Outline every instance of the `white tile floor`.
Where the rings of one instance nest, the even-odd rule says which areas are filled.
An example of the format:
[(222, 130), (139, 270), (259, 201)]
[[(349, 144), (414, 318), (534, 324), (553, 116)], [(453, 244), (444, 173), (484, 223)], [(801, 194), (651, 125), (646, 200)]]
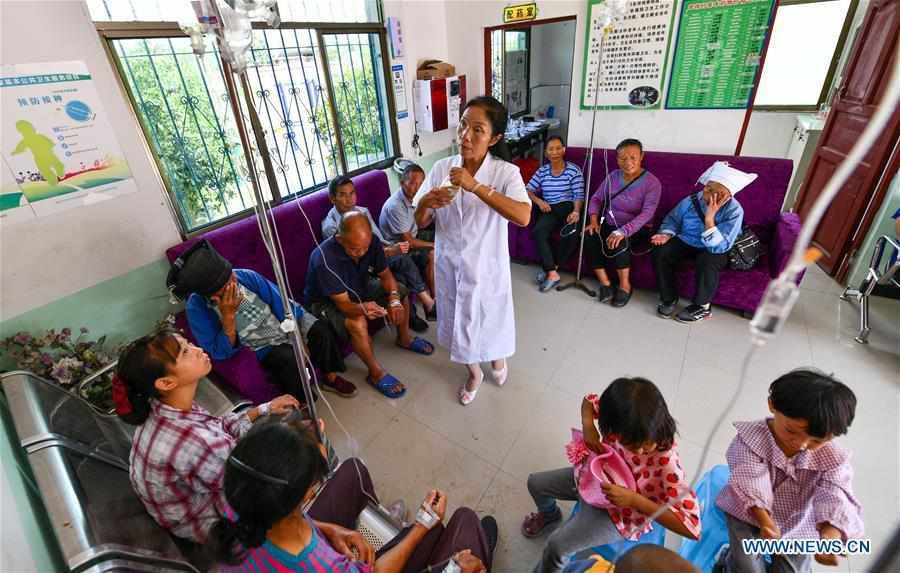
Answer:
[[(418, 357), (394, 347), (392, 337), (383, 330), (376, 338), (377, 354), (389, 370), (410, 387), (405, 398), (390, 401), (361, 383), (359, 396), (348, 401), (326, 395), (357, 444), (352, 449), (329, 413), (324, 414), (330, 435), (343, 458), (355, 452), (369, 464), (381, 500), (404, 499), (413, 509), (434, 485), (448, 491), (451, 509), (464, 505), (495, 516), (500, 524), (500, 540), (494, 563), (495, 573), (529, 571), (540, 553), (542, 540), (526, 540), (519, 532), (520, 520), (533, 507), (525, 486), (528, 473), (566, 465), (563, 446), (569, 440), (569, 429), (578, 423), (580, 397), (587, 391), (600, 392), (615, 376), (644, 375), (660, 386), (679, 424), (681, 453), (689, 473), (698, 465), (703, 444), (715, 418), (733, 394), (748, 341), (748, 321), (727, 310), (716, 308), (711, 319), (690, 327), (655, 317), (655, 293), (638, 290), (625, 310), (599, 304), (574, 291), (539, 294), (531, 281), (536, 268), (512, 265), (517, 322), (517, 354), (511, 361), (510, 381), (502, 389), (486, 382), (473, 405), (461, 407), (455, 394), (465, 375), (462, 368), (450, 362), (446, 350), (439, 348), (433, 357)], [(854, 450), (855, 490), (865, 509), (866, 532), (878, 552), (896, 525), (900, 507), (898, 410), (900, 401), (900, 303), (873, 298), (873, 332), (868, 347), (853, 342), (859, 314), (856, 305), (837, 299), (842, 289), (816, 267), (803, 279), (801, 297), (781, 336), (756, 353), (746, 385), (729, 420), (757, 419), (767, 415), (765, 397), (768, 384), (778, 375), (794, 367), (810, 365), (833, 372), (855, 390), (859, 401), (856, 420), (843, 443)], [(716, 433), (703, 471), (721, 462), (734, 430), (727, 423)], [(854, 558), (838, 570), (865, 571), (870, 559)], [(357, 382), (364, 379), (362, 364), (353, 357), (348, 377)], [(425, 336), (434, 341), (434, 328)]]

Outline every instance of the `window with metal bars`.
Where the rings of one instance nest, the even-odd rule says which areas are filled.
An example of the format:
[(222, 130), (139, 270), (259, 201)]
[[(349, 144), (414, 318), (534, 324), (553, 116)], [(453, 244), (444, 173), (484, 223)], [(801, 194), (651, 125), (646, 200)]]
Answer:
[[(284, 24), (276, 30), (256, 23), (247, 72), (250, 95), (263, 128), (252, 134), (254, 150), (244, 149), (237, 131), (229, 91), (235, 83), (225, 81), (226, 69), (218, 52), (212, 48), (202, 57), (194, 56), (188, 40), (174, 23), (97, 22), (97, 27), (108, 47), (167, 186), (182, 232), (187, 236), (245, 215), (253, 205), (246, 155), (264, 150), (269, 161), (255, 161), (265, 187), (275, 203), (322, 188), (338, 173), (353, 174), (390, 165), (398, 148), (393, 100), (386, 83), (386, 40), (383, 27), (376, 24)], [(237, 94), (246, 122), (249, 126), (244, 93)]]

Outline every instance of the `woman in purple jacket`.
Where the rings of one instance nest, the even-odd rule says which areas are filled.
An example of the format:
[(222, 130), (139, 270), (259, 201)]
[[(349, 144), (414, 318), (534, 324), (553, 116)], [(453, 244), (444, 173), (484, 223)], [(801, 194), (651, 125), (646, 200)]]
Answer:
[[(643, 151), (641, 142), (635, 139), (624, 139), (616, 148), (618, 169), (609, 174), (591, 198), (588, 211), (591, 220), (585, 230), (585, 245), (590, 265), (601, 285), (598, 297), (599, 302), (610, 302), (613, 307), (624, 307), (631, 298), (630, 267), (631, 247), (637, 243), (646, 241), (650, 234), (649, 224), (655, 213), (661, 196), (661, 185), (658, 179), (642, 167)], [(618, 275), (618, 285), (614, 291), (605, 267), (607, 261), (613, 261)]]

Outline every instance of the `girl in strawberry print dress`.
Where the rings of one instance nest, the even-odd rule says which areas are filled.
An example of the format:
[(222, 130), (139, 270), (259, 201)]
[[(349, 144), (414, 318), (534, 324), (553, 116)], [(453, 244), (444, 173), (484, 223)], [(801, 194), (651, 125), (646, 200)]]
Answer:
[(563, 519), (556, 500), (581, 500), (579, 511), (550, 535), (535, 573), (549, 573), (561, 571), (568, 556), (587, 548), (619, 541), (624, 537), (634, 541), (658, 525), (690, 539), (699, 539), (701, 526), (698, 502), (692, 490), (653, 522), (648, 518), (661, 506), (688, 488), (675, 441), (676, 425), (658, 388), (651, 381), (641, 378), (619, 378), (611, 383), (599, 397), (595, 394), (586, 395), (581, 406), (582, 430), (586, 447), (601, 454), (605, 446), (612, 449), (625, 460), (634, 477), (636, 491), (612, 484), (603, 484), (603, 492), (613, 507), (603, 509), (590, 505), (581, 498), (572, 466), (531, 474), (528, 479), (528, 488), (539, 511), (527, 515), (522, 525), (522, 532), (527, 537), (538, 537), (550, 525)]

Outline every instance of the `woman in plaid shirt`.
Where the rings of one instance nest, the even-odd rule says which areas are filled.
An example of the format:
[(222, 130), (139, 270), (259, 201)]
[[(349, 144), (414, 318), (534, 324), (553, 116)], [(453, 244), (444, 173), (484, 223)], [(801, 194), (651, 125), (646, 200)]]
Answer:
[(214, 416), (193, 402), (198, 384), (211, 368), (210, 358), (204, 351), (177, 334), (165, 331), (136, 340), (121, 352), (113, 385), (113, 393), (117, 413), (128, 423), (139, 426), (134, 434), (130, 458), (130, 476), (133, 487), (150, 514), (160, 525), (178, 536), (199, 543), (204, 542), (210, 528), (226, 508), (223, 484), (225, 463), (238, 438), (245, 433), (256, 418), (269, 412), (282, 413), (300, 406), (295, 398), (287, 394), (245, 412)]

